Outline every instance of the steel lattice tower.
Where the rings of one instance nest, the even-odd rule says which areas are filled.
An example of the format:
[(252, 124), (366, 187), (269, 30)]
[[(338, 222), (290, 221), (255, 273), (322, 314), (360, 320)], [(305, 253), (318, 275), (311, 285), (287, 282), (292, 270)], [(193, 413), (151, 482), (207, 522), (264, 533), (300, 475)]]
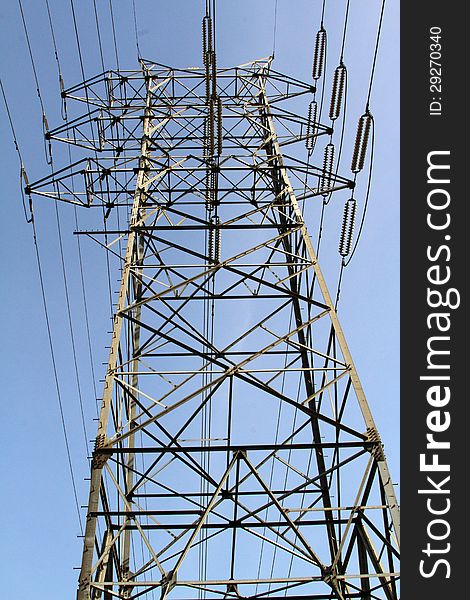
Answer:
[[(397, 598), (399, 511), (381, 442), (302, 215), (302, 202), (321, 199), (321, 194), (352, 187), (351, 181), (282, 153), (285, 146), (330, 132), (319, 123), (308, 132), (307, 119), (288, 110), (290, 99), (311, 94), (312, 86), (276, 72), (268, 59), (229, 69), (216, 68), (214, 51), (207, 47), (204, 68), (176, 69), (142, 60), (140, 71), (110, 71), (63, 92), (64, 99), (86, 103), (88, 113), (46, 133), (49, 140), (60, 140), (86, 148), (90, 156), (29, 186), (28, 193), (103, 211), (108, 224), (106, 231), (87, 231), (89, 237), (126, 240), (123, 256), (113, 243), (100, 242), (119, 260), (122, 271), (93, 459), (78, 599), (145, 598), (287, 598), (296, 599)], [(127, 215), (114, 227), (113, 214)]]

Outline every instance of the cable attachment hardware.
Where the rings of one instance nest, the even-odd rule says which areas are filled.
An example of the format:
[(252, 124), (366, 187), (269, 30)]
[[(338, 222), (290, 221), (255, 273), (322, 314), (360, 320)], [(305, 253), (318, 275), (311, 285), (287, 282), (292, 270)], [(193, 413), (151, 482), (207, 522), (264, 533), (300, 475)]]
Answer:
[(61, 100), (62, 98), (61, 115), (63, 120), (67, 120), (68, 117), (67, 112), (67, 108), (66, 99), (67, 95), (65, 89), (65, 85), (61, 73), (59, 76), (59, 81)]
[(100, 110), (97, 118), (96, 118), (98, 133), (99, 147), (99, 151), (100, 151), (104, 150), (106, 143), (106, 139), (104, 123), (103, 111), (101, 110)]
[(47, 119), (44, 112), (42, 116), (43, 120), (43, 127), (44, 145), (46, 161), (48, 165), (52, 165), (53, 160), (52, 155), (52, 151), (51, 136), (49, 131), (49, 127)]
[(366, 441), (374, 445), (368, 449), (377, 461), (381, 461), (385, 460), (385, 454), (384, 456), (383, 445), (379, 433), (375, 427), (368, 427), (366, 431)]
[(370, 131), (373, 121), (372, 114), (367, 110), (359, 119), (358, 124), (354, 149), (351, 166), (351, 171), (354, 173), (358, 173), (363, 169), (364, 165)]
[(339, 246), (339, 252), (342, 257), (348, 256), (350, 252), (355, 223), (357, 204), (355, 198), (350, 198), (345, 204)]

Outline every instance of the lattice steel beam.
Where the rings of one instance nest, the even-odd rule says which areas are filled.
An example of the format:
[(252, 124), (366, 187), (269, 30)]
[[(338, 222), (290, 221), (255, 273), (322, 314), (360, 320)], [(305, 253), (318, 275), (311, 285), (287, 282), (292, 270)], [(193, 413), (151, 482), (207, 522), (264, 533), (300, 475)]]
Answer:
[[(26, 192), (104, 212), (106, 229), (80, 231), (105, 248), (122, 269), (122, 273), (93, 459), (78, 600), (149, 597), (157, 590), (162, 598), (279, 598), (397, 598), (399, 512), (382, 445), (303, 218), (301, 204), (354, 185), (350, 180), (284, 154), (283, 147), (331, 132), (319, 123), (308, 131), (307, 122), (282, 104), (313, 91), (311, 86), (273, 71), (270, 59), (231, 68), (175, 69), (142, 60), (142, 72), (108, 72), (64, 92), (64, 101), (75, 100), (96, 108), (47, 133), (48, 139), (78, 145), (92, 155), (29, 186)], [(126, 239), (122, 257), (115, 243)]]

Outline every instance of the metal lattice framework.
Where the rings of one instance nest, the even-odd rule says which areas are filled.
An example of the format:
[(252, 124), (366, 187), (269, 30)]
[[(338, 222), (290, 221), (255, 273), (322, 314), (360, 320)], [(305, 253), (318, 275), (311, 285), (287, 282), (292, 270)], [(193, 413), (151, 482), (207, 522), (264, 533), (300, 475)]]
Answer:
[[(107, 72), (66, 91), (63, 99), (87, 103), (87, 114), (47, 133), (46, 137), (86, 148), (90, 156), (29, 186), (28, 193), (100, 210), (107, 221), (106, 231), (85, 231), (119, 261), (122, 272), (93, 460), (78, 599), (159, 597), (188, 598), (287, 598), (296, 599), (397, 598), (399, 511), (379, 436), (310, 239), (301, 210), (304, 200), (315, 202), (328, 192), (354, 187), (349, 180), (283, 153), (283, 147), (331, 132), (323, 125), (307, 128), (307, 120), (286, 109), (291, 98), (311, 94), (313, 87), (274, 71), (268, 59), (229, 69), (218, 69), (210, 61), (203, 68), (175, 69), (142, 60), (141, 71)], [(116, 239), (124, 244), (122, 255), (117, 248)]]

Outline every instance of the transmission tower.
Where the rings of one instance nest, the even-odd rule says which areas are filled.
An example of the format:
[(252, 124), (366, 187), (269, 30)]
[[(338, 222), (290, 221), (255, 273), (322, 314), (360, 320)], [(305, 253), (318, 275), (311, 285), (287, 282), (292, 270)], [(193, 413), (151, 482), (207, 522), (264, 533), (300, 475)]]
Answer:
[(217, 68), (209, 18), (204, 18), (204, 67), (178, 69), (142, 60), (140, 71), (108, 71), (63, 92), (64, 102), (84, 103), (87, 113), (47, 132), (46, 137), (85, 148), (89, 156), (27, 187), (27, 193), (81, 206), (104, 217), (106, 227), (77, 232), (99, 242), (119, 265), (121, 276), (91, 472), (78, 600), (125, 598), (279, 598), (302, 599), (397, 598), (399, 509), (378, 433), (304, 221), (302, 207), (338, 190), (352, 189), (353, 181), (283, 153), (293, 143), (311, 144), (331, 129), (288, 110), (291, 100), (312, 96), (312, 86), (275, 71), (269, 58), (227, 69)]

